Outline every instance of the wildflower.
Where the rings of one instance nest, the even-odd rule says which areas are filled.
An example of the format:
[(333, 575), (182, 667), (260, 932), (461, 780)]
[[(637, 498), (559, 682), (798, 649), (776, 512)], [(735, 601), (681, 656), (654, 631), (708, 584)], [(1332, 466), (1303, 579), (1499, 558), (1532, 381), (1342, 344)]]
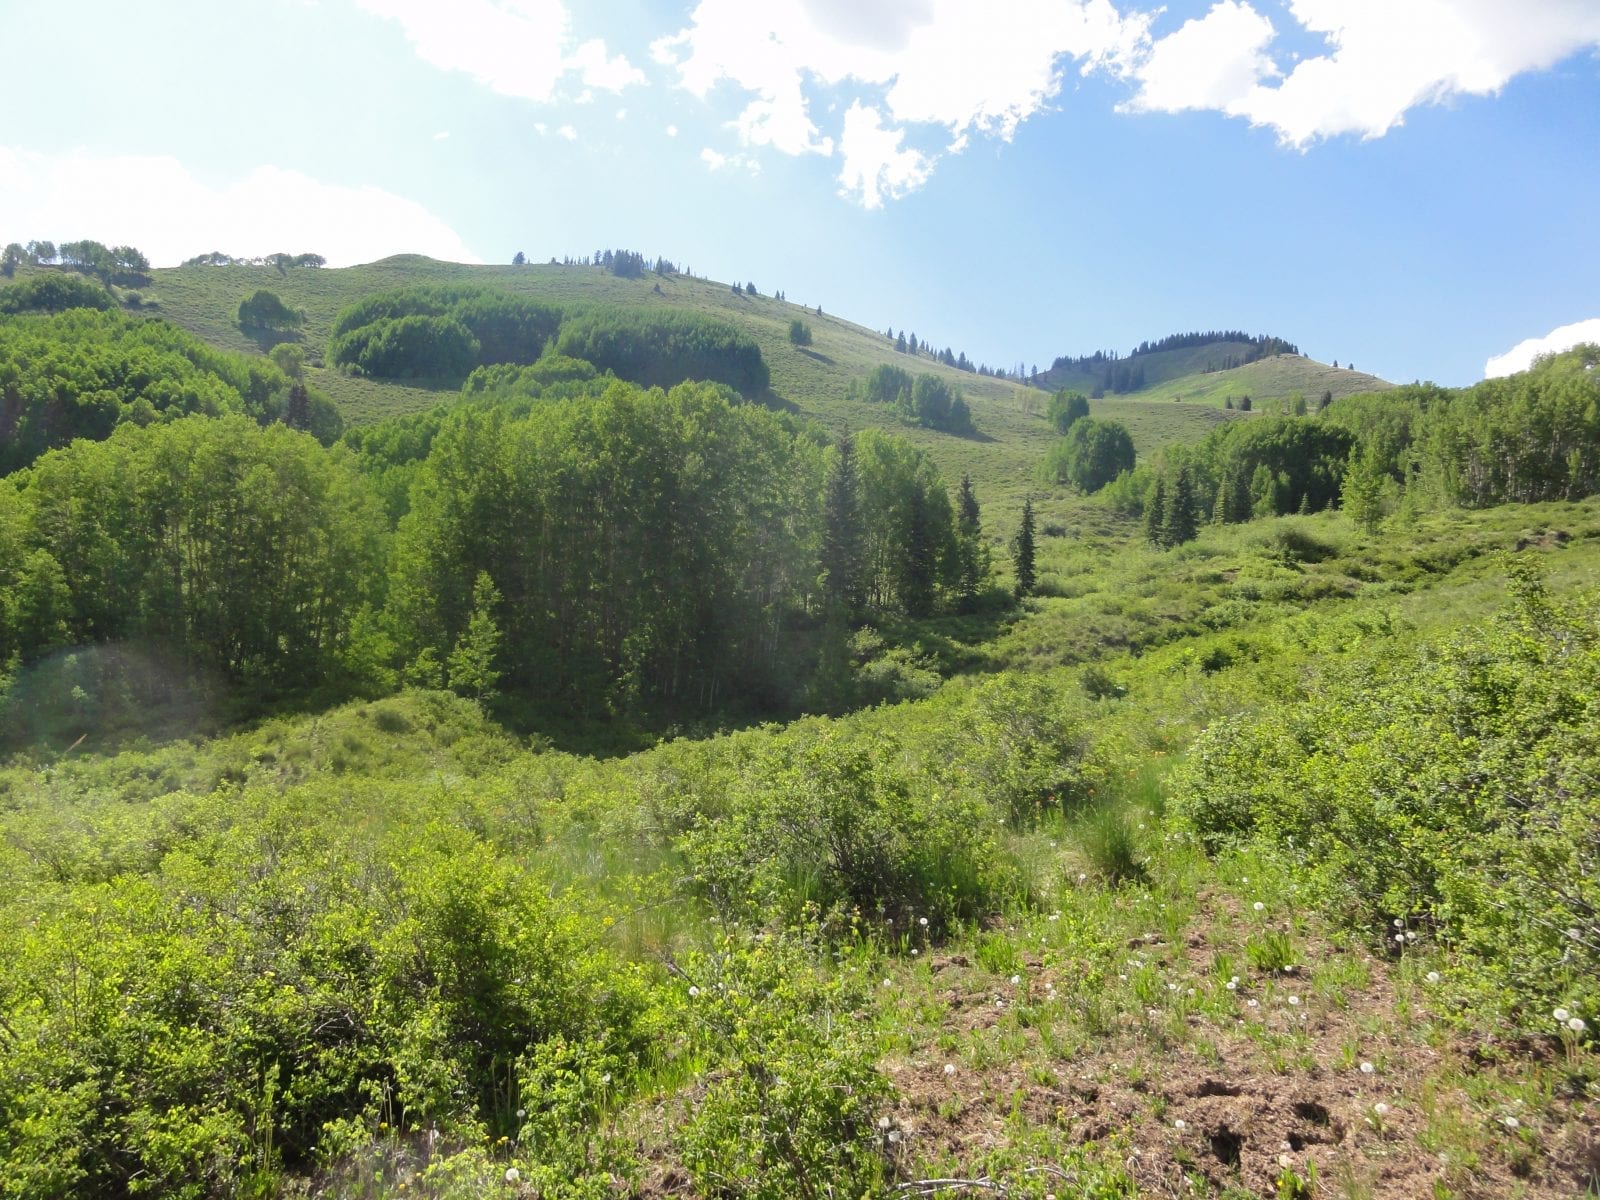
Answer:
[(1553, 1017), (1557, 1022), (1564, 1023), (1568, 1021), (1570, 1014), (1566, 1008), (1562, 1007), (1557, 1007), (1553, 1013)]
[(1010, 983), (1012, 986), (1016, 986), (1020, 984), (1021, 980), (1019, 974), (1013, 974), (1010, 978)]
[(1436, 984), (1440, 982), (1441, 978), (1439, 971), (1429, 971), (1425, 977), (1426, 981), (1431, 984)]
[(516, 1116), (519, 1121), (525, 1120), (526, 1116), (526, 1110), (520, 1107), (516, 1112)]
[(1288, 1004), (1292, 1006), (1298, 1006), (1300, 1003), (1300, 998), (1296, 995), (1290, 995), (1287, 999)]
[(1581, 1017), (1573, 1016), (1567, 1022), (1567, 1026), (1572, 1032), (1581, 1034), (1586, 1031), (1587, 1027), (1586, 1023)]
[(1252, 998), (1247, 1001), (1247, 1007), (1254, 1008), (1258, 1007), (1258, 1001)]
[(1182, 1130), (1187, 1129), (1186, 1122), (1181, 1118), (1174, 1121), (1174, 1127), (1178, 1130)]
[(1389, 1106), (1384, 1102), (1380, 1101), (1374, 1105), (1374, 1112), (1381, 1117), (1386, 1115), (1389, 1111)]
[(879, 1129), (887, 1131), (890, 1127), (892, 1122), (889, 1116), (885, 1115), (880, 1117), (877, 1123)]
[(943, 1072), (946, 1077), (953, 1077), (956, 1072), (956, 1068), (954, 1064), (950, 1063), (946, 1063), (943, 1068)]
[(691, 985), (688, 990), (688, 995), (692, 998), (698, 997), (700, 990), (697, 985)]
[(926, 928), (929, 924), (928, 920), (925, 916), (919, 918), (919, 926)]
[(506, 1169), (504, 1177), (507, 1183), (515, 1185), (520, 1179), (520, 1170), (513, 1166)]
[(1581, 931), (1575, 927), (1570, 927), (1565, 932), (1567, 937), (1572, 940), (1576, 941), (1581, 939)]
[(910, 952), (914, 957), (919, 955), (919, 949), (913, 948)]
[(1087, 873), (1080, 872), (1077, 878), (1079, 883), (1084, 883), (1087, 879)]
[(1265, 908), (1265, 904), (1259, 900), (1253, 903), (1253, 910), (1258, 913), (1263, 912)]
[(1375, 1073), (1375, 1066), (1369, 1061), (1362, 1061), (1359, 1066), (1360, 1072), (1364, 1074), (1371, 1074)]
[(892, 986), (892, 982), (890, 978), (886, 978), (882, 981), (882, 985), (884, 988), (888, 988)]

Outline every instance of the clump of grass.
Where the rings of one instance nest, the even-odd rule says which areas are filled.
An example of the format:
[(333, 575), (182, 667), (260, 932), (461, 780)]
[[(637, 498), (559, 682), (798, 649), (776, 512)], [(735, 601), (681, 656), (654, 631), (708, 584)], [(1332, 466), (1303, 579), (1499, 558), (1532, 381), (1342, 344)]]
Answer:
[(1079, 848), (1097, 873), (1113, 886), (1145, 877), (1146, 872), (1134, 816), (1128, 809), (1119, 806), (1103, 805), (1090, 809), (1078, 820), (1076, 832)]

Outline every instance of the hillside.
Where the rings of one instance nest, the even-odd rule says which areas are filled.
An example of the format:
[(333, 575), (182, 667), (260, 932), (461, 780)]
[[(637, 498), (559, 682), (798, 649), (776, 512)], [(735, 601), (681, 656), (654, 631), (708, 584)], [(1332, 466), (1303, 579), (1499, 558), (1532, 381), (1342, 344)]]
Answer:
[(1299, 394), (1314, 402), (1329, 391), (1334, 398), (1393, 386), (1379, 377), (1323, 364), (1299, 353), (1281, 339), (1264, 336), (1247, 340), (1227, 333), (1223, 335), (1186, 335), (1162, 341), (1184, 343), (1163, 349), (1137, 348), (1126, 356), (1095, 355), (1076, 358), (1058, 358), (1052, 368), (1039, 376), (1039, 385), (1050, 390), (1068, 388), (1093, 396), (1102, 393), (1153, 401), (1176, 400), (1220, 406), (1248, 395), (1254, 403), (1272, 404)]
[[(234, 317), (240, 301), (259, 289), (271, 290), (306, 317), (298, 336), (312, 360), (310, 378), (356, 426), (431, 407), (458, 394), (454, 384), (433, 387), (361, 378), (319, 365), (335, 317), (343, 307), (368, 294), (418, 284), (472, 284), (564, 305), (622, 305), (685, 311), (730, 321), (755, 338), (772, 372), (770, 403), (813, 417), (836, 433), (881, 425), (928, 451), (950, 482), (970, 473), (983, 498), (1008, 524), (1035, 485), (1034, 469), (1057, 435), (1043, 418), (1044, 391), (944, 366), (928, 356), (900, 354), (882, 333), (833, 314), (816, 305), (736, 293), (725, 283), (681, 275), (622, 278), (596, 267), (539, 264), (463, 266), (407, 254), (352, 268), (275, 270), (269, 267), (207, 266), (156, 269), (144, 294), (157, 313), (223, 349), (262, 354), (272, 342), (255, 340), (240, 330)], [(965, 393), (980, 435), (965, 439), (901, 423), (875, 405), (846, 399), (846, 389), (881, 363), (942, 377)], [(1126, 423), (1140, 454), (1149, 455), (1166, 443), (1197, 441), (1224, 413), (1154, 402), (1139, 396), (1117, 396), (1094, 402), (1094, 415)], [(799, 316), (812, 327), (814, 339), (809, 347), (793, 347), (788, 338), (789, 323)], [(1198, 359), (1191, 352), (1175, 352), (1169, 359), (1173, 372)]]

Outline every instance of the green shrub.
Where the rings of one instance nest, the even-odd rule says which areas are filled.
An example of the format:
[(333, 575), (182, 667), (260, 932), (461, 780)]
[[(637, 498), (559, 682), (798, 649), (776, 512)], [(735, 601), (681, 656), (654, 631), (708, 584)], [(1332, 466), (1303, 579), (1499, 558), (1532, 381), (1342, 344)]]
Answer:
[(685, 1017), (694, 1040), (718, 1066), (677, 1137), (680, 1153), (701, 1195), (756, 1200), (880, 1195), (888, 1189), (874, 1121), (892, 1102), (892, 1086), (875, 1068), (877, 1049), (858, 1013), (868, 1002), (860, 982), (820, 972), (803, 945), (791, 939), (761, 939), (744, 946), (724, 939), (714, 954), (696, 957), (685, 968), (695, 994), (687, 999)]

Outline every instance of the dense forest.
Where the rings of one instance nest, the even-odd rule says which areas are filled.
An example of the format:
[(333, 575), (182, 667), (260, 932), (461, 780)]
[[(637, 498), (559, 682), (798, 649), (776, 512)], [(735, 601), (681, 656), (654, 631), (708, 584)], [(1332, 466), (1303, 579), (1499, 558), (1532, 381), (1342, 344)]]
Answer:
[[(1569, 1196), (1597, 1186), (1590, 1131), (1600, 1096), (1600, 743), (1600, 347), (1582, 347), (1466, 389), (1418, 385), (1267, 414), (1011, 390), (905, 370), (879, 333), (819, 319), (797, 338), (790, 306), (734, 318), (724, 283), (650, 306), (641, 255), (595, 256), (621, 304), (456, 280), (335, 292), (317, 263), (201, 257), (179, 271), (246, 280), (204, 324), (249, 347), (234, 308), (275, 287), (301, 322), (262, 354), (219, 349), (36, 245), (0, 298), (0, 1198), (149, 1197), (778, 1197), (848, 1195)], [(411, 379), (444, 389), (349, 426), (327, 394)], [(839, 404), (803, 411), (791, 380), (828, 367)], [(1146, 342), (1125, 364), (1235, 333)]]

